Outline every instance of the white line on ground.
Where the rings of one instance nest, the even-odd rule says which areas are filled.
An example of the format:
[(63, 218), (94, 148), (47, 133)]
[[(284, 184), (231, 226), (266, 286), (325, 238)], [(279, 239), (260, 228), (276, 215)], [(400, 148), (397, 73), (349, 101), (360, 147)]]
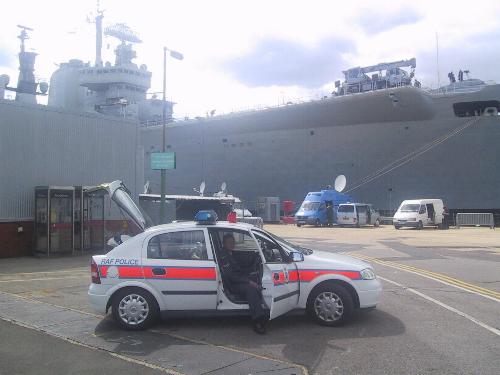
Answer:
[(380, 276), (377, 277), (382, 280), (402, 288), (425, 299), (438, 305), (465, 318), (498, 336), (500, 336), (500, 330), (497, 329), (457, 309), (437, 300), (431, 297), (412, 288), (407, 287), (399, 283), (385, 278)]
[(57, 277), (47, 278), (27, 279), (14, 279), (4, 280), (0, 280), (0, 283), (22, 282), (39, 281), (55, 280), (68, 279), (80, 279), (83, 277), (81, 276), (66, 276), (64, 277)]

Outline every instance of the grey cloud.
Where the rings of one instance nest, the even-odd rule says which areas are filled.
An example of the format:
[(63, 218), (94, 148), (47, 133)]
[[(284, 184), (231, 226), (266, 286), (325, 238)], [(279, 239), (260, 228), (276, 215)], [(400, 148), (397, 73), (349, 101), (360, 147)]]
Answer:
[(354, 44), (347, 39), (335, 38), (325, 39), (315, 46), (308, 46), (292, 41), (272, 38), (263, 40), (249, 54), (224, 62), (223, 68), (239, 81), (251, 87), (262, 87), (274, 85), (282, 86), (295, 85), (311, 88), (318, 87), (333, 79), (339, 75), (341, 69), (345, 64), (340, 54), (354, 50)]
[(375, 34), (393, 29), (399, 26), (416, 23), (425, 17), (410, 7), (405, 9), (399, 9), (396, 11), (372, 11), (362, 14), (358, 19), (357, 24), (368, 34)]
[(14, 63), (14, 57), (12, 52), (8, 50), (1, 48), (0, 49), (0, 67), (12, 67)]

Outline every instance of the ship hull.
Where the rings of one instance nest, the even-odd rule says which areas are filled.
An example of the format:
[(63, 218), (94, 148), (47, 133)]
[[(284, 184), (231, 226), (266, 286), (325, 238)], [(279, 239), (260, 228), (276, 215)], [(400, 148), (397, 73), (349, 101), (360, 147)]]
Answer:
[[(308, 192), (318, 190), (333, 182), (337, 175), (343, 174), (348, 178), (347, 191), (359, 201), (372, 203), (380, 209), (395, 210), (402, 200), (417, 198), (442, 198), (451, 209), (500, 209), (500, 181), (499, 160), (500, 116), (458, 117), (454, 112), (453, 103), (500, 100), (500, 85), (493, 85), (476, 92), (435, 96), (414, 88), (403, 88), (372, 93), (361, 94), (263, 111), (178, 123), (167, 127), (167, 151), (176, 151), (178, 169), (167, 172), (167, 192), (172, 193), (187, 193), (205, 180), (210, 191), (216, 191), (224, 180), (231, 194), (241, 197), (251, 205), (260, 196), (275, 196), (300, 202)], [(151, 171), (149, 164), (149, 153), (161, 150), (161, 127), (142, 129), (142, 142), (146, 151), (145, 174), (155, 192), (159, 191), (160, 181), (159, 171)], [(411, 153), (438, 141), (442, 141), (414, 158), (408, 158)], [(357, 184), (377, 171), (383, 171), (364, 184)]]

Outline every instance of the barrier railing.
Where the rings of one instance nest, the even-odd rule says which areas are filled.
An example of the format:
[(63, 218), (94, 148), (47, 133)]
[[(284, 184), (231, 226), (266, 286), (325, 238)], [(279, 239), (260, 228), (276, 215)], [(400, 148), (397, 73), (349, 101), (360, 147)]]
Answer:
[(488, 226), (492, 229), (494, 229), (494, 217), (493, 213), (456, 213), (456, 227), (459, 228), (462, 226)]
[(251, 224), (259, 228), (263, 228), (263, 219), (260, 217), (238, 217), (237, 220), (237, 222), (241, 222)]

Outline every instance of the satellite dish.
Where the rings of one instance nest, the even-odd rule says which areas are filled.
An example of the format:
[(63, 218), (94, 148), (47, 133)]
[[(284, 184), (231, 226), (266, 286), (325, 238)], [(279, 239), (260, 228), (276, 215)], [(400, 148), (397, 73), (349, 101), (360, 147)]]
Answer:
[(224, 181), (221, 185), (220, 190), (223, 192), (225, 192), (227, 187), (226, 181), (225, 183)]
[(335, 189), (337, 192), (341, 192), (345, 189), (346, 185), (346, 179), (345, 175), (338, 175), (335, 180), (334, 187), (335, 185)]
[(205, 190), (206, 185), (204, 180), (203, 182), (201, 182), (199, 189), (200, 195), (204, 196), (203, 195)]

